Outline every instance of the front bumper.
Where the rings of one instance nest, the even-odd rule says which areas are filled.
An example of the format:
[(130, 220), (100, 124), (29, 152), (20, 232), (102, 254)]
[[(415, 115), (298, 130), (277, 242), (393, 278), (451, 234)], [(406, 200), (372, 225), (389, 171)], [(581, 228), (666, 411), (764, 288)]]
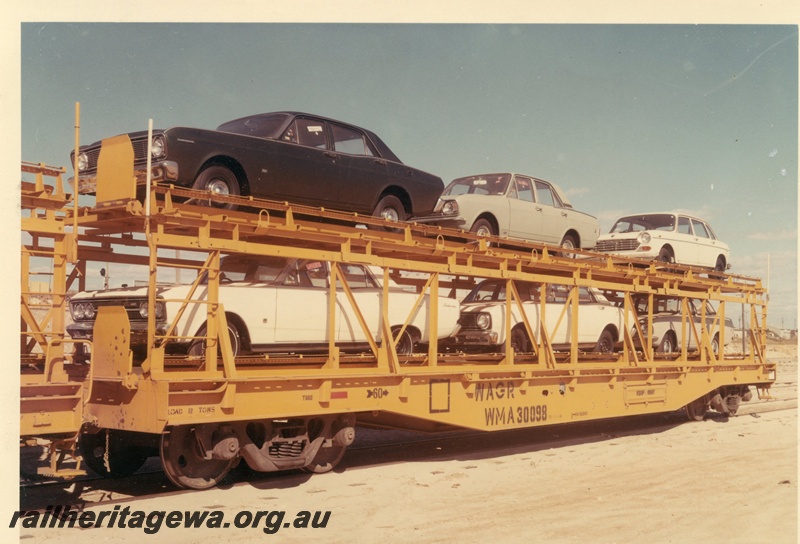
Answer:
[(499, 345), (499, 336), (497, 332), (485, 331), (462, 331), (459, 334), (449, 339), (452, 344), (456, 346), (480, 346), (491, 347)]
[[(93, 340), (94, 322), (83, 321), (73, 323), (67, 326), (66, 330), (69, 336), (74, 339), (80, 339)], [(147, 344), (147, 323), (134, 321), (130, 323), (131, 333), (130, 346)], [(162, 323), (156, 325), (156, 335), (162, 335), (166, 333), (166, 325)]]
[[(151, 180), (154, 182), (174, 182), (178, 180), (179, 174), (179, 170), (178, 163), (174, 161), (159, 161), (151, 164)], [(95, 171), (80, 176), (78, 184), (78, 194), (95, 194), (97, 187), (97, 172)], [(137, 185), (145, 185), (147, 181), (147, 172), (146, 168), (134, 167), (134, 175)], [(74, 188), (74, 177), (70, 177), (67, 182)]]
[(445, 216), (441, 214), (436, 214), (432, 215), (419, 217), (413, 217), (408, 221), (421, 224), (429, 224), (449, 228), (462, 229), (466, 223), (466, 219), (460, 216)]

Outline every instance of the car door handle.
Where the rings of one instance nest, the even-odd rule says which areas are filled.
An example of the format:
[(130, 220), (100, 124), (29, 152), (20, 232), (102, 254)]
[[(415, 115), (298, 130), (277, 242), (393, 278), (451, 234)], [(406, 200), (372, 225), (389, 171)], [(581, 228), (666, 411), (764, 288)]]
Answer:
[(540, 211), (540, 213), (543, 209), (544, 208), (538, 206), (534, 209), (537, 211)]
[(561, 216), (563, 217), (567, 217), (567, 213), (565, 212), (561, 212)]
[(332, 158), (336, 158), (336, 153), (329, 151), (325, 151), (323, 154), (328, 157)]
[(385, 160), (381, 159), (374, 159), (374, 163), (380, 165), (384, 166), (387, 164)]

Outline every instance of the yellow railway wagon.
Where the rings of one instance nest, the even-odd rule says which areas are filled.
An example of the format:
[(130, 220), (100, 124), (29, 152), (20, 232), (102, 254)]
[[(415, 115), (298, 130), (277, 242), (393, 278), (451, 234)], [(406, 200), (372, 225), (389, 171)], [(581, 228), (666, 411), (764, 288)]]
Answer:
[[(66, 212), (64, 221), (74, 222), (76, 274), (58, 271), (75, 282), (93, 260), (141, 267), (147, 276), (144, 298), (79, 307), (93, 316), (93, 328), (64, 362), (74, 381), (82, 425), (67, 425), (76, 435), (60, 449), (78, 446), (89, 466), (102, 475), (123, 475), (137, 470), (149, 455), (160, 454), (165, 472), (177, 486), (200, 489), (216, 485), (240, 459), (260, 472), (298, 468), (314, 472), (331, 471), (354, 439), (357, 425), (427, 431), (464, 428), (492, 431), (686, 409), (689, 419), (700, 419), (708, 408), (731, 414), (755, 392), (763, 396), (775, 379), (775, 365), (765, 360), (766, 294), (760, 280), (660, 263), (644, 263), (576, 250), (565, 256), (550, 246), (490, 238), (418, 224), (391, 224), (379, 219), (241, 197), (220, 197), (162, 185), (136, 191), (128, 140), (104, 141), (95, 206)], [(324, 324), (324, 343), (311, 353), (288, 349), (283, 353), (253, 350), (255, 334), (248, 331), (226, 293), (225, 259), (242, 257), (296, 259), (306, 263), (328, 262), (329, 277), (315, 287), (322, 301), (313, 307), (279, 307), (279, 311), (306, 315)], [(485, 278), (495, 281), (505, 292), (496, 312), (498, 346), (488, 349), (458, 344), (440, 334), (445, 316), (439, 302)], [(607, 294), (620, 320), (602, 349), (591, 350), (579, 342), (579, 323), (589, 320), (581, 298), (588, 289)], [(680, 307), (675, 326), (682, 332), (677, 349), (661, 354), (654, 345), (654, 305), (668, 298)], [(349, 271), (353, 265), (373, 271), (377, 287), (372, 302), (366, 302)], [(175, 300), (165, 299), (164, 271), (190, 271), (191, 281)], [(725, 316), (741, 311), (747, 335), (740, 349), (727, 337)], [(417, 300), (396, 323), (397, 284), (404, 284)], [(359, 350), (340, 343), (338, 333), (345, 326), (366, 338)], [(558, 311), (529, 292), (545, 293), (559, 285), (564, 299)], [(204, 326), (193, 333), (180, 328), (188, 313), (202, 315)], [(700, 317), (690, 315), (690, 301), (701, 301)], [(36, 436), (36, 424), (25, 425), (23, 436)], [(174, 348), (181, 342), (190, 346), (186, 352)]]

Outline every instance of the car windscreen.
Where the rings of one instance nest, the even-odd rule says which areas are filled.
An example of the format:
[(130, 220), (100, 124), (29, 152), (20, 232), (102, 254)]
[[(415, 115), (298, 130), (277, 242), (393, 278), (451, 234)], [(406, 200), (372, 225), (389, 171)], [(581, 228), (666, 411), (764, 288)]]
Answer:
[(653, 230), (670, 231), (674, 230), (675, 222), (675, 216), (671, 214), (650, 214), (646, 215), (629, 216), (618, 219), (610, 231), (610, 233), (640, 232), (647, 230)]
[(463, 194), (496, 195), (500, 195), (505, 194), (511, 175), (509, 174), (490, 174), (488, 175), (479, 175), (456, 179), (449, 184), (444, 190), (443, 195), (456, 196)]
[(221, 125), (216, 129), (220, 131), (264, 138), (276, 138), (278, 131), (284, 123), (288, 115), (279, 113), (272, 113), (243, 118), (227, 122)]

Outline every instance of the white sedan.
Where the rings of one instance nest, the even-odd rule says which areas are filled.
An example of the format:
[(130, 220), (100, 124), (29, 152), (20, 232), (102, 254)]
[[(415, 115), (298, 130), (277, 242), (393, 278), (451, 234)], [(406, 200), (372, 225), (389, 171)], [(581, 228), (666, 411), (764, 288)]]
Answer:
[[(654, 299), (653, 317), (652, 344), (657, 352), (670, 354), (681, 351), (684, 340), (683, 333), (683, 313), (681, 307), (681, 300), (676, 298), (658, 297)], [(718, 356), (720, 349), (720, 327), (718, 321), (718, 314), (709, 301), (693, 299), (688, 299), (687, 330), (687, 351), (697, 350), (698, 343), (692, 327), (688, 320), (694, 322), (695, 331), (698, 335), (702, 334), (702, 306), (705, 305), (705, 321), (713, 353)], [(648, 308), (648, 296), (634, 296), (633, 301), (642, 331), (646, 331)], [(730, 343), (733, 337), (733, 322), (730, 318), (726, 318), (723, 326), (724, 330), (723, 338), (726, 346)], [(634, 328), (631, 332), (637, 346), (642, 345)]]
[[(219, 301), (224, 306), (234, 354), (246, 352), (323, 352), (328, 348), (330, 264), (322, 261), (236, 255), (229, 255), (221, 259)], [(146, 341), (147, 315), (147, 287), (78, 293), (70, 300), (70, 309), (74, 323), (67, 328), (72, 338), (90, 338), (99, 306), (125, 306), (131, 323), (131, 346), (142, 348)], [(396, 346), (398, 354), (406, 355), (416, 351), (417, 345), (429, 343), (429, 296), (425, 295), (423, 303), (412, 313), (418, 295), (393, 285), (389, 289), (388, 315), (390, 328), (395, 334), (411, 316), (409, 324)], [(382, 340), (380, 330), (383, 291), (380, 280), (366, 266), (343, 263), (339, 266), (372, 338), (378, 343)], [(336, 291), (336, 306), (334, 310), (335, 343), (351, 352), (368, 348), (368, 338), (359, 322), (356, 310), (340, 287)], [(205, 336), (207, 305), (201, 302), (190, 302), (179, 321), (171, 340), (172, 348), (181, 347), (193, 354), (203, 354), (203, 343), (190, 337)], [(157, 333), (163, 335), (189, 293), (190, 285), (179, 285), (159, 290), (156, 307)], [(438, 297), (438, 338), (447, 338), (455, 331), (460, 306), (454, 298)], [(193, 300), (206, 300), (207, 287), (202, 279), (199, 291), (193, 295)]]
[(446, 187), (434, 211), (439, 215), (412, 219), (417, 222), (431, 223), (446, 227), (461, 228), (483, 236), (492, 235), (557, 245), (567, 249), (592, 248), (599, 234), (599, 223), (595, 217), (574, 209), (562, 190), (555, 184), (526, 175), (507, 173), (477, 175), (456, 179)]
[[(545, 302), (545, 328), (551, 344), (556, 350), (570, 350), (572, 330), (577, 324), (578, 348), (610, 354), (618, 343), (624, 322), (623, 311), (605, 298), (599, 291), (585, 287), (578, 287), (579, 310), (577, 316), (573, 315), (572, 305), (568, 303), (571, 288), (564, 285), (549, 284), (547, 290), (547, 298)], [(458, 346), (487, 348), (491, 350), (501, 350), (506, 340), (506, 282), (502, 280), (484, 280), (473, 289), (462, 302), (459, 333), (451, 340)], [(540, 327), (540, 284), (516, 281), (515, 285), (521, 300), (525, 315), (538, 343)], [(531, 345), (517, 303), (511, 303), (511, 345), (516, 352), (531, 352)]]
[(595, 250), (623, 256), (710, 268), (720, 272), (730, 268), (730, 254), (728, 245), (719, 240), (707, 222), (701, 219), (680, 213), (660, 213), (633, 214), (618, 219), (608, 234), (599, 236)]

